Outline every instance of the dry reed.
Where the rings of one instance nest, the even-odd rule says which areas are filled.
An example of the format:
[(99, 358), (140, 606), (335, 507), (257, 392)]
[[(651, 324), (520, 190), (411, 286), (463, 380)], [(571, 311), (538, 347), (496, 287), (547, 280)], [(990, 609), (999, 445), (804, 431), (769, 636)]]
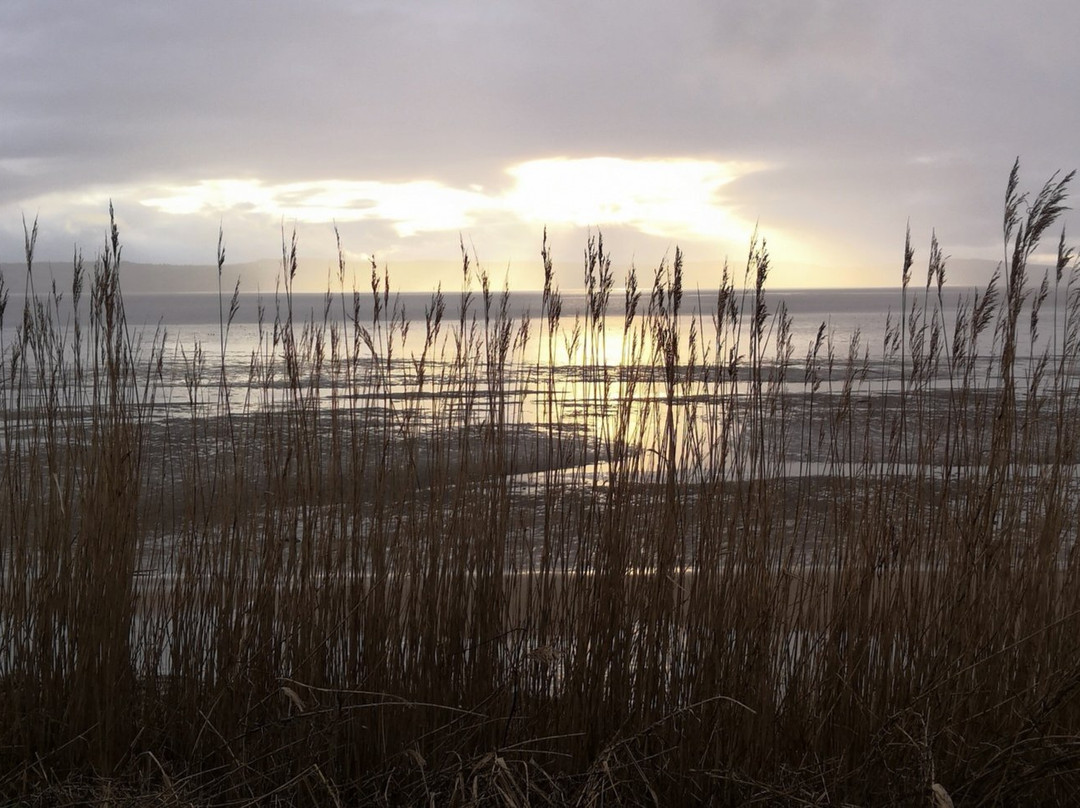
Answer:
[[(168, 803), (485, 804), (1004, 804), (1073, 802), (1080, 793), (1080, 602), (1076, 540), (1080, 517), (1076, 480), (1080, 303), (1077, 264), (1062, 235), (1056, 267), (1031, 294), (1031, 259), (1063, 209), (1071, 173), (1024, 197), (1014, 167), (1006, 193), (1003, 273), (953, 313), (944, 311), (945, 258), (933, 239), (924, 289), (912, 286), (913, 248), (905, 246), (899, 314), (890, 322), (879, 362), (856, 335), (844, 356), (824, 325), (802, 356), (785, 309), (770, 310), (767, 245), (754, 238), (742, 289), (725, 266), (714, 308), (687, 318), (680, 252), (656, 270), (644, 302), (633, 267), (618, 293), (611, 258), (599, 236), (585, 250), (586, 307), (570, 320), (544, 239), (544, 297), (535, 318), (511, 316), (510, 298), (462, 250), (463, 284), (455, 320), (440, 289), (427, 307), (419, 349), (386, 272), (372, 262), (368, 292), (347, 289), (344, 257), (320, 313), (301, 321), (294, 310), (297, 239), (283, 240), (282, 288), (266, 311), (244, 381), (236, 382), (223, 360), (238, 299), (220, 293), (220, 368), (200, 344), (184, 346), (185, 411), (163, 402), (167, 337), (127, 326), (116, 225), (89, 273), (76, 256), (70, 296), (34, 288), (35, 225), (26, 229), (25, 295), (11, 295), (0, 274), (0, 401), (0, 797), (155, 798)], [(1029, 362), (1016, 353), (1026, 326), (1035, 345), (1050, 300), (1053, 337)]]

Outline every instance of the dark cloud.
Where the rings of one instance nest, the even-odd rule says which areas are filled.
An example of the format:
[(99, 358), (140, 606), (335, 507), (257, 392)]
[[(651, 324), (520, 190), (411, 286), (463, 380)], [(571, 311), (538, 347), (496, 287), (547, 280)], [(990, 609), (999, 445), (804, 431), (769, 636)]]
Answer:
[[(226, 176), (280, 182), (332, 179), (399, 181), (430, 178), (461, 189), (477, 183), (493, 193), (510, 186), (505, 169), (515, 162), (550, 156), (690, 157), (766, 162), (771, 168), (736, 181), (728, 195), (742, 217), (876, 264), (888, 261), (908, 219), (927, 236), (931, 227), (965, 251), (992, 248), (1003, 181), (1014, 157), (1021, 154), (1030, 185), (1077, 163), (1074, 66), (1067, 38), (1080, 22), (1080, 6), (1056, 0), (1033, 7), (1006, 2), (889, 4), (836, 0), (692, 2), (484, 3), (477, 0), (378, 2), (192, 1), (181, 3), (23, 1), (0, 5), (0, 209), (6, 218), (77, 191), (107, 197), (124, 187), (185, 184)], [(127, 210), (129, 230), (147, 227), (145, 260), (192, 260), (191, 240), (205, 240), (206, 221), (163, 221), (152, 209)], [(42, 242), (65, 253), (71, 241), (105, 227), (41, 209), (44, 221), (60, 215), (60, 233)], [(390, 244), (393, 228), (369, 222), (347, 228), (356, 239)], [(18, 220), (0, 222), (0, 261), (22, 242)], [(235, 213), (228, 226), (260, 238), (276, 225)], [(499, 250), (512, 236), (491, 235)], [(417, 235), (412, 246), (439, 239)]]

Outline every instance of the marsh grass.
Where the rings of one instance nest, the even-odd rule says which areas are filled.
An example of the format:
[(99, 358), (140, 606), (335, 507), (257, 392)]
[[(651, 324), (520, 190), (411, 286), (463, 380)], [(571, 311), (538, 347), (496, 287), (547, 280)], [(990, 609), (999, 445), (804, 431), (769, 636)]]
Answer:
[[(462, 804), (891, 803), (1068, 803), (1080, 793), (1080, 597), (1076, 571), (1080, 292), (1076, 262), (1062, 235), (1056, 264), (1034, 289), (1029, 262), (1063, 208), (1071, 174), (1025, 197), (1012, 170), (1003, 225), (1007, 257), (984, 291), (944, 312), (945, 257), (933, 239), (924, 287), (913, 284), (914, 248), (905, 244), (900, 302), (876, 361), (856, 334), (842, 356), (824, 323), (809, 346), (794, 345), (787, 311), (769, 308), (767, 245), (754, 237), (742, 285), (726, 267), (711, 306), (687, 306), (680, 252), (653, 272), (647, 296), (634, 269), (617, 279), (602, 238), (585, 245), (585, 310), (566, 316), (545, 238), (543, 304), (534, 317), (512, 318), (509, 298), (462, 249), (463, 281), (454, 321), (441, 290), (431, 296), (420, 349), (406, 347), (411, 322), (374, 262), (367, 290), (349, 289), (342, 257), (317, 316), (298, 321), (293, 304), (297, 239), (283, 241), (281, 288), (260, 312), (260, 341), (241, 384), (199, 343), (182, 347), (185, 407), (164, 399), (168, 332), (131, 329), (125, 320), (116, 224), (91, 270), (76, 255), (70, 292), (34, 288), (35, 225), (27, 228), (24, 295), (13, 295), (0, 275), (0, 326), (16, 325), (0, 352), (0, 573), (0, 793), (6, 798), (157, 800), (167, 803)], [(240, 288), (219, 298), (223, 358)], [(1023, 328), (1042, 355), (1016, 355)]]

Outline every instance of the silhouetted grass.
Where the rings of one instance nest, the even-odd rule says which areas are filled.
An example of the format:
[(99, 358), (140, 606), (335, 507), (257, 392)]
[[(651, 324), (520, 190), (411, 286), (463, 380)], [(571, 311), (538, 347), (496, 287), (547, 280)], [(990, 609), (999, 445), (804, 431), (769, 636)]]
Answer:
[[(282, 288), (260, 319), (260, 340), (242, 384), (197, 343), (181, 353), (186, 406), (167, 400), (167, 332), (137, 332), (125, 323), (117, 228), (90, 270), (76, 257), (70, 293), (34, 289), (34, 227), (27, 230), (25, 296), (10, 296), (0, 276), (0, 324), (16, 328), (0, 351), (0, 795), (7, 799), (346, 804), (931, 804), (949, 794), (961, 804), (1071, 803), (1080, 792), (1080, 604), (1076, 540), (1080, 517), (1076, 480), (1080, 303), (1076, 260), (1061, 238), (1057, 263), (1032, 293), (1030, 261), (1063, 207), (1071, 174), (1025, 197), (1012, 170), (1003, 225), (1007, 259), (983, 292), (944, 312), (945, 259), (933, 241), (924, 288), (913, 285), (914, 249), (905, 246), (900, 307), (877, 357), (856, 336), (842, 356), (824, 325), (810, 346), (794, 345), (787, 311), (770, 309), (766, 245), (754, 239), (742, 289), (726, 267), (712, 309), (686, 317), (681, 253), (655, 270), (646, 296), (634, 270), (617, 279), (600, 238), (586, 245), (584, 312), (568, 319), (545, 240), (543, 305), (533, 318), (511, 318), (508, 298), (464, 253), (460, 317), (448, 323), (443, 292), (432, 295), (419, 343), (379, 266), (364, 293), (347, 288), (344, 258), (319, 317), (294, 319), (295, 238), (283, 244)], [(221, 294), (219, 351), (224, 355), (237, 300)], [(1043, 353), (1018, 357), (1022, 331)]]

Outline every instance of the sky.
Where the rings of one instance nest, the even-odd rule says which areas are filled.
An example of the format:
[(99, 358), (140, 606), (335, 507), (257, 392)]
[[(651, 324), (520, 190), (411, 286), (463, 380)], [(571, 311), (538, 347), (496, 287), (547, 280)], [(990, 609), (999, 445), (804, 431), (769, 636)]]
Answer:
[(335, 224), (350, 272), (366, 278), (372, 255), (401, 289), (430, 290), (438, 281), (455, 286), (461, 243), (481, 266), (516, 289), (542, 285), (541, 243), (546, 226), (559, 281), (568, 289), (581, 285), (582, 254), (590, 234), (601, 233), (618, 278), (632, 265), (646, 276), (682, 248), (691, 286), (715, 287), (725, 258), (740, 275), (753, 234), (765, 239), (772, 258), (771, 284), (779, 288), (893, 285), (898, 282), (906, 227), (923, 262), (933, 231), (954, 260), (1001, 257), (1001, 210), (1008, 171), (1019, 156), (1023, 187), (1034, 191), (1055, 172), (1080, 165), (1080, 107), (1072, 34), (1080, 28), (1080, 5), (1073, 2), (778, 0), (480, 2), (476, 0), (130, 2), (126, 0), (6, 0), (0, 7), (0, 268), (9, 273), (24, 260), (24, 222), (40, 224), (36, 259), (69, 262), (76, 249), (91, 259), (103, 245), (112, 201), (128, 261), (155, 264), (212, 264), (221, 230), (229, 263), (280, 257), (282, 237), (296, 229), (303, 269), (300, 288), (322, 289), (336, 254)]

